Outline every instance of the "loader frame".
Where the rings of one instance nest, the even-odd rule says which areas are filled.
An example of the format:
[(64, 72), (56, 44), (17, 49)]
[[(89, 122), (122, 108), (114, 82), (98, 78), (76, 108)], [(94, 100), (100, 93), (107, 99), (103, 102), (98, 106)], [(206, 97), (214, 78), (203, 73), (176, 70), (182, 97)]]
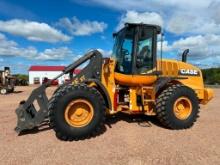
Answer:
[[(50, 86), (52, 82), (65, 74), (70, 74), (71, 80), (70, 82), (65, 84), (59, 88), (56, 92), (59, 90), (61, 90), (63, 86), (67, 85), (72, 83), (73, 85), (79, 83), (95, 81), (99, 86), (101, 85), (100, 80), (101, 82), (102, 60), (102, 56), (100, 52), (96, 50), (94, 50), (89, 52), (82, 57), (65, 68), (62, 73), (57, 76), (51, 80), (35, 89), (34, 89), (29, 97), (26, 101), (21, 101), (19, 106), (16, 110), (17, 118), (17, 125), (15, 129), (16, 132), (19, 133), (25, 130), (33, 129), (34, 128), (38, 126), (44, 121), (47, 119), (49, 111), (49, 104), (50, 100), (48, 98), (46, 94), (46, 89)], [(87, 62), (88, 61), (89, 61), (88, 65), (83, 68), (80, 73), (74, 76), (73, 75), (73, 71), (78, 67)], [(34, 103), (36, 100), (40, 110), (36, 110)], [(103, 89), (106, 95), (108, 93), (102, 88), (102, 91)]]

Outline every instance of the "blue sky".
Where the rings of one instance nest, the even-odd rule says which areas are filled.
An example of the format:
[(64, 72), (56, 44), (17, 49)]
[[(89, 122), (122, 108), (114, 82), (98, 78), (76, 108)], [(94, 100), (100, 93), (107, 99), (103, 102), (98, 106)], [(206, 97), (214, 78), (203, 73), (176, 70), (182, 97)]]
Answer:
[(160, 0), (139, 0), (138, 3), (134, 0), (110, 0), (106, 1), (100, 0), (86, 0), (82, 1), (72, 0), (64, 0), (60, 1), (56, 0), (51, 1), (39, 0), (0, 0), (0, 70), (5, 66), (11, 66), (13, 73), (27, 73), (27, 69), (32, 65), (67, 65), (81, 56), (87, 51), (92, 48), (97, 48), (106, 56), (110, 55), (113, 44), (112, 33), (121, 28), (125, 22), (139, 22), (157, 24), (163, 27), (165, 35), (163, 45), (163, 52), (164, 57), (169, 58), (180, 59), (179, 55), (184, 49), (189, 48), (190, 52), (189, 62), (203, 68), (220, 66), (220, 0), (202, 0), (198, 3), (197, 1), (179, 0), (172, 0), (168, 1)]

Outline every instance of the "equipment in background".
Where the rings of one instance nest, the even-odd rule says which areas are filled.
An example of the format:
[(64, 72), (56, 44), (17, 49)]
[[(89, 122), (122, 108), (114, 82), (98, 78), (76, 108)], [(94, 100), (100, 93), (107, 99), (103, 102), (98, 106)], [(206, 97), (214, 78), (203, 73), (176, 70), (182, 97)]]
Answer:
[(11, 75), (10, 68), (8, 67), (4, 67), (4, 69), (2, 72), (0, 69), (0, 94), (4, 95), (8, 93), (10, 93), (14, 91), (15, 83), (16, 78), (15, 77)]
[(28, 81), (25, 79), (19, 78), (15, 76), (16, 78), (15, 86), (28, 86)]
[[(59, 84), (58, 80), (54, 80), (52, 81), (51, 81), (51, 85), (55, 86), (59, 85)], [(44, 77), (42, 81), (42, 84), (44, 84), (48, 82), (49, 81), (51, 80), (49, 79), (46, 77)]]

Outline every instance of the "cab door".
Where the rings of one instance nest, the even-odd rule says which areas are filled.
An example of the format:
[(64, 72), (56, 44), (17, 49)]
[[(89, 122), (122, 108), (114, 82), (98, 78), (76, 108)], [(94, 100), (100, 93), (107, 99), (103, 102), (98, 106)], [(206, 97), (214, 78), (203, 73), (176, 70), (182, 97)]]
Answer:
[(137, 36), (136, 46), (136, 50), (134, 58), (133, 70), (133, 74), (136, 75), (145, 75), (151, 73), (152, 73), (152, 69), (156, 67), (156, 47), (157, 45), (156, 32), (154, 28), (146, 27), (141, 27), (143, 28), (139, 28), (138, 37)]

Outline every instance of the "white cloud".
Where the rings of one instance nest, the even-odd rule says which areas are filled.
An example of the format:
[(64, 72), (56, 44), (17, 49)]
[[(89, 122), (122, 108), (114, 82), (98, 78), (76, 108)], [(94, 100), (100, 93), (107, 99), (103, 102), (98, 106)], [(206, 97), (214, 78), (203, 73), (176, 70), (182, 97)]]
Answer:
[(68, 41), (72, 38), (66, 35), (54, 28), (45, 23), (41, 23), (33, 21), (30, 21), (18, 19), (11, 19), (13, 20), (5, 21), (0, 21), (0, 31), (9, 33), (15, 35), (24, 37), (28, 39), (28, 40), (37, 41), (51, 42), (51, 43), (55, 42), (64, 41)]
[[(199, 1), (199, 3), (196, 1), (181, 1), (173, 0), (175, 7), (171, 13), (166, 16), (166, 23), (167, 21), (166, 29), (171, 32), (177, 34), (184, 34), (195, 35), (202, 34), (204, 35), (208, 33), (211, 34), (220, 34), (220, 21), (219, 17), (220, 11), (220, 0), (203, 0)], [(165, 8), (167, 7), (166, 5)]]
[(163, 20), (161, 16), (157, 13), (151, 12), (141, 12), (131, 11), (127, 11), (125, 15), (122, 16), (120, 21), (116, 29), (118, 30), (122, 28), (123, 27), (125, 23), (141, 23), (150, 24), (154, 24), (158, 25), (163, 26)]
[(59, 26), (64, 28), (68, 31), (73, 35), (78, 36), (90, 35), (96, 33), (102, 32), (107, 28), (107, 24), (103, 22), (94, 21), (84, 20), (86, 21), (81, 21), (76, 18), (78, 17), (73, 17), (72, 19), (66, 18), (61, 18), (57, 24)]
[(20, 47), (16, 42), (9, 40), (4, 35), (0, 33), (0, 56), (16, 56), (23, 57), (34, 60), (60, 60), (65, 59), (65, 58), (70, 56), (74, 56), (73, 52), (68, 48), (66, 47), (54, 48), (48, 49), (43, 50), (45, 51), (40, 52), (34, 47), (29, 47), (23, 48), (25, 47)]
[[(168, 52), (172, 50), (171, 44), (170, 46), (168, 42), (169, 41), (164, 40), (162, 43), (164, 43), (162, 45), (162, 49), (164, 52)], [(161, 45), (161, 41), (158, 41), (157, 44), (157, 48), (158, 52), (161, 51)]]
[(215, 21), (215, 22), (219, 24), (220, 22), (220, 16), (219, 18), (220, 12), (220, 1), (218, 0), (219, 1), (215, 0), (217, 1), (212, 1), (209, 6), (208, 8), (209, 12), (209, 13), (211, 16)]
[(215, 59), (220, 58), (220, 49), (219, 45), (220, 41), (220, 35), (209, 34), (207, 35), (202, 35), (192, 36), (184, 38), (182, 38), (178, 40), (173, 42), (171, 45), (166, 45), (169, 47), (169, 51), (175, 51), (181, 53), (184, 51), (182, 50), (189, 49), (190, 51), (189, 55), (190, 54), (189, 58), (193, 60), (198, 60), (192, 62), (196, 62), (204, 60), (208, 58), (213, 58), (211, 59), (220, 65), (220, 61), (216, 60), (218, 61), (214, 60)]
[[(38, 51), (35, 47), (26, 47), (26, 48), (19, 46), (19, 44), (11, 40), (8, 40), (4, 34), (0, 33), (0, 56), (5, 57), (15, 56), (22, 57), (29, 59), (36, 60), (49, 61), (64, 60), (69, 58), (73, 58), (73, 60), (76, 60), (84, 55), (82, 53), (77, 54), (75, 53), (67, 47), (63, 47), (53, 48), (46, 49), (42, 51)], [(103, 55), (104, 57), (108, 57), (110, 56), (112, 52), (111, 50), (107, 51), (102, 49), (98, 49)], [(4, 59), (0, 58), (0, 62), (3, 62)]]
[(105, 1), (101, 0), (88, 0), (80, 1), (80, 2), (76, 0), (71, 0), (79, 3), (83, 3), (91, 5), (99, 5), (107, 7), (111, 9), (120, 10), (132, 10), (145, 11), (158, 5), (160, 5), (158, 1), (152, 0), (138, 0), (138, 2), (133, 0), (109, 0)]
[[(99, 5), (107, 7), (111, 9), (126, 11), (133, 10), (142, 13), (147, 11), (163, 17), (164, 23), (165, 28), (172, 33), (180, 35), (185, 34), (192, 34), (194, 35), (210, 33), (215, 34), (220, 34), (220, 0), (204, 0), (196, 1), (190, 0), (192, 1), (186, 0), (171, 0), (167, 1), (161, 0), (139, 0), (138, 2), (133, 0), (110, 0), (106, 1), (100, 0), (87, 0), (77, 3), (85, 3)], [(150, 17), (145, 17), (150, 20), (153, 20), (154, 16)], [(136, 19), (139, 20), (139, 18)]]
[(166, 25), (167, 30), (175, 34), (186, 34), (184, 33), (193, 34), (204, 34), (209, 33), (216, 34), (220, 34), (220, 24), (219, 24), (212, 18), (208, 17), (208, 15), (203, 17), (197, 17), (199, 16), (194, 13), (178, 12), (175, 15), (171, 16), (169, 20), (168, 19), (167, 27)]
[(0, 55), (3, 56), (23, 56), (31, 58), (32, 57), (36, 54), (36, 49), (32, 47), (24, 48), (19, 47), (17, 43), (13, 41), (9, 40), (5, 37), (6, 36), (0, 33)]
[(110, 57), (112, 54), (112, 50), (105, 50), (100, 48), (96, 49), (104, 56), (102, 57)]
[(192, 63), (197, 66), (201, 68), (208, 68), (212, 67), (215, 68), (220, 67), (220, 62), (219, 64), (220, 58), (220, 56), (215, 57), (215, 59), (213, 62), (213, 57), (209, 56), (211, 57), (204, 58), (199, 60), (193, 60), (193, 61)]
[(73, 53), (69, 48), (65, 47), (61, 47), (59, 48), (45, 49), (44, 52), (42, 52), (38, 53), (38, 56), (36, 56), (36, 59), (43, 60), (60, 60), (64, 59), (69, 56), (72, 56), (73, 54)]
[[(165, 8), (172, 7), (176, 6), (174, 7), (178, 8), (176, 10), (180, 10), (178, 9), (185, 10), (190, 8), (196, 9), (205, 8), (209, 6), (211, 2), (218, 1), (220, 0), (200, 0), (198, 4), (198, 1), (180, 0), (171, 0), (167, 1), (161, 0), (139, 0), (138, 2), (133, 0), (119, 0), (121, 1), (115, 0), (110, 0), (106, 1), (100, 0), (85, 0), (77, 3), (87, 3), (90, 5), (92, 4), (105, 6), (110, 8), (113, 9), (120, 10), (124, 10), (124, 11), (128, 10), (147, 11), (145, 10), (152, 11), (157, 10), (157, 11), (161, 10), (165, 10)], [(76, 2), (78, 0), (71, 0)], [(176, 9), (175, 8), (171, 8), (174, 10)]]
[(110, 0), (106, 1), (100, 0), (86, 0), (78, 2), (77, 0), (71, 0), (80, 3), (86, 3), (90, 5), (94, 4), (95, 5), (99, 5), (107, 7), (111, 9), (127, 11), (128, 10), (145, 11), (168, 12), (176, 10), (176, 11), (181, 10), (193, 10), (191, 9), (197, 10), (203, 8), (207, 8), (210, 4), (211, 3), (215, 1), (220, 1), (218, 0), (201, 0), (198, 2), (199, 1), (179, 0), (171, 0), (167, 1), (161, 0), (139, 0), (138, 2), (133, 0), (119, 0), (121, 1), (115, 0)]

